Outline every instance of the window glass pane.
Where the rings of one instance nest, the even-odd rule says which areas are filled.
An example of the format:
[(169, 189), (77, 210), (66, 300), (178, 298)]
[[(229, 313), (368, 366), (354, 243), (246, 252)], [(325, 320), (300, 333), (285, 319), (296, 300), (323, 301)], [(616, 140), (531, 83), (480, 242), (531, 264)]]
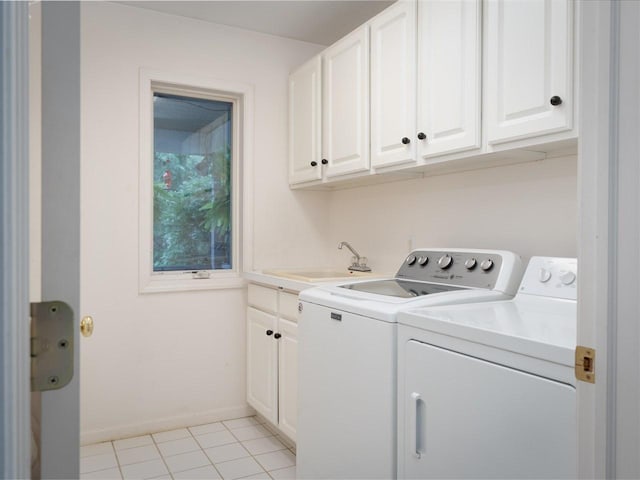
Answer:
[(153, 99), (154, 111), (154, 222), (153, 271), (188, 271), (232, 268), (231, 162), (233, 103), (165, 94), (156, 92)]

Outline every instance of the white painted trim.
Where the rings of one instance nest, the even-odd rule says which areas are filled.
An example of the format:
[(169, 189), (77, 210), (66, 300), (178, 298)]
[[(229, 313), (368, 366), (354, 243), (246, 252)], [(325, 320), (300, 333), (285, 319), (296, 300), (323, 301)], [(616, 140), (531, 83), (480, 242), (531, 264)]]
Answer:
[(81, 445), (86, 445), (101, 442), (114, 440), (181, 428), (199, 425), (248, 416), (255, 415), (255, 411), (248, 405), (216, 409), (194, 414), (186, 414), (162, 418), (144, 422), (122, 425), (117, 425), (102, 429), (97, 429), (83, 432), (81, 436)]
[(28, 2), (0, 2), (0, 29), (2, 56), (0, 67), (2, 105), (0, 143), (2, 151), (0, 166), (0, 276), (0, 304), (2, 335), (2, 384), (0, 388), (2, 408), (0, 443), (3, 447), (0, 469), (3, 478), (29, 478), (31, 438), (30, 423), (29, 290), (29, 265), (28, 256), (29, 234), (28, 186), (29, 182), (28, 131)]
[[(253, 85), (233, 81), (200, 77), (193, 75), (152, 70), (141, 68), (140, 73), (139, 96), (140, 113), (139, 200), (139, 292), (147, 293), (228, 288), (242, 288), (245, 284), (240, 274), (245, 270), (251, 270), (253, 264), (252, 245), (252, 185), (248, 183), (252, 175), (253, 153)], [(233, 270), (212, 272), (210, 279), (195, 279), (186, 274), (152, 274), (152, 239), (153, 225), (151, 172), (152, 164), (147, 159), (152, 157), (152, 146), (153, 110), (151, 93), (157, 85), (162, 91), (174, 89), (177, 94), (187, 95), (191, 93), (225, 97), (235, 103), (233, 142), (234, 147), (232, 216), (234, 224), (242, 226), (233, 236), (233, 250), (234, 266)]]

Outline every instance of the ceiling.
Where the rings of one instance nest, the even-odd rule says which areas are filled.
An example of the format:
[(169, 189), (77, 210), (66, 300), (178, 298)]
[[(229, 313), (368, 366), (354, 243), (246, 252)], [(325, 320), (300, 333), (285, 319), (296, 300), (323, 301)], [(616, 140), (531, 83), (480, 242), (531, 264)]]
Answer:
[(274, 1), (236, 0), (234, 1), (121, 1), (116, 3), (227, 25), (264, 33), (324, 45), (330, 45), (396, 1), (394, 0), (296, 0)]

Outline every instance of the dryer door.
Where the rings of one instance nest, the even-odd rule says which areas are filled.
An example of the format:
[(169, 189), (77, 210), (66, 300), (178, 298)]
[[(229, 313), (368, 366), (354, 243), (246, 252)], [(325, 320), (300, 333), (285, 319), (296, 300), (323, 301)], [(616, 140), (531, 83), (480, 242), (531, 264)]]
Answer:
[(575, 389), (571, 386), (413, 340), (404, 344), (406, 368), (403, 391), (399, 400), (401, 434), (405, 437), (399, 457), (406, 478), (571, 478), (576, 476), (576, 420)]

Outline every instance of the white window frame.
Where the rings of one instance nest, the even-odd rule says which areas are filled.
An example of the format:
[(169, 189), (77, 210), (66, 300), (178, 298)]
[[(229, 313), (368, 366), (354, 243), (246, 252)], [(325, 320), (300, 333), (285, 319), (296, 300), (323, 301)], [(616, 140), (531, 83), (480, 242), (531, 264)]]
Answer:
[[(252, 138), (253, 112), (253, 86), (215, 79), (141, 69), (139, 97), (140, 115), (139, 200), (139, 293), (200, 290), (244, 287), (242, 273), (245, 265), (252, 265), (250, 242), (250, 226), (249, 215), (244, 206), (251, 205), (249, 197), (250, 189), (246, 188), (252, 164), (252, 151), (249, 139)], [(232, 270), (206, 270), (203, 276), (190, 271), (170, 272), (153, 272), (153, 137), (154, 133), (153, 96), (155, 92), (190, 97), (221, 100), (233, 102), (232, 152)]]

